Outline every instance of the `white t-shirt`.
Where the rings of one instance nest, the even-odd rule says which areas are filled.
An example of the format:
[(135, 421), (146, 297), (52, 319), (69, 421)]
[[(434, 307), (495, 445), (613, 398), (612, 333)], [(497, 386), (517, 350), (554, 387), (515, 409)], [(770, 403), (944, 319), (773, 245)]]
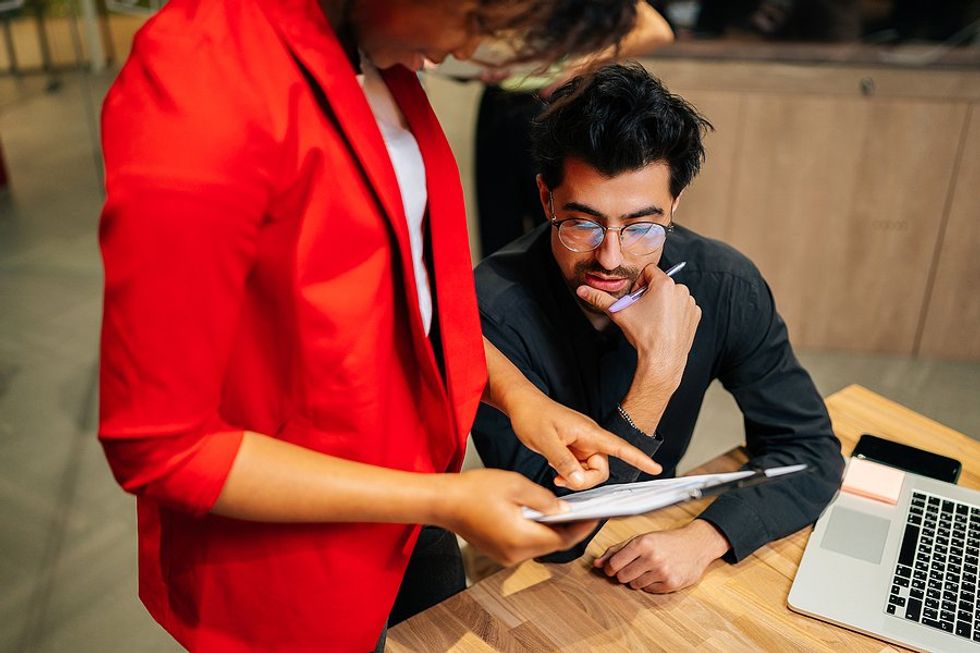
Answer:
[(424, 250), (424, 221), (427, 203), (426, 174), (423, 159), (416, 140), (409, 130), (405, 119), (376, 68), (369, 60), (362, 56), (361, 61), (362, 74), (358, 78), (384, 139), (397, 178), (408, 225), (413, 266), (421, 315), (426, 334), (430, 331), (432, 319), (432, 299), (429, 279), (423, 256)]

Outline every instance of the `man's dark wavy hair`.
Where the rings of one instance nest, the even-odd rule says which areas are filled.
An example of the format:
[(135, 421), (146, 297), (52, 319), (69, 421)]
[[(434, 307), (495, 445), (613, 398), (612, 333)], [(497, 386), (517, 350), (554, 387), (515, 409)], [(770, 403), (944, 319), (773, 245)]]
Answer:
[(513, 61), (536, 61), (545, 64), (552, 63), (568, 56), (594, 53), (610, 46), (617, 46), (622, 38), (633, 28), (636, 21), (636, 0), (478, 0), (475, 16), (485, 34), (504, 38), (517, 44)]
[(549, 105), (532, 126), (532, 152), (545, 184), (552, 189), (561, 186), (566, 158), (577, 158), (608, 177), (641, 168), (655, 162), (665, 162), (670, 170), (670, 192), (676, 198), (698, 173), (706, 155), (701, 138), (713, 127), (693, 106), (680, 97), (671, 93), (638, 62), (607, 65), (571, 80), (554, 92)]

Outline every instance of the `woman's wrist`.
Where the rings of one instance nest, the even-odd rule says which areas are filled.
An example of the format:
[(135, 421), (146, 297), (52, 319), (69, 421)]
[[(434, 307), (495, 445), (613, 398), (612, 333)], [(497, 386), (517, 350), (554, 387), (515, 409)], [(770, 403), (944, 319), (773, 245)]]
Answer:
[(488, 385), (483, 398), (484, 402), (496, 408), (508, 416), (512, 416), (513, 411), (519, 406), (524, 406), (528, 400), (544, 394), (525, 377), (526, 376), (484, 337), (488, 374)]
[(427, 475), (429, 482), (428, 495), (426, 503), (425, 517), (422, 522), (450, 530), (455, 530), (459, 503), (458, 492), (458, 482), (460, 474), (443, 473)]
[(499, 410), (513, 420), (515, 413), (528, 408), (537, 400), (545, 396), (538, 388), (521, 376), (505, 384), (501, 392), (501, 398)]

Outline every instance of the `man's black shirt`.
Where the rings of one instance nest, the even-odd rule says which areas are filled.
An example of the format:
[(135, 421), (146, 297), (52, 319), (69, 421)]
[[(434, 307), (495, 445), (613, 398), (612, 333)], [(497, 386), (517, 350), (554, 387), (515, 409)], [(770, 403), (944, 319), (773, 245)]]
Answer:
[[(708, 385), (717, 378), (734, 397), (744, 417), (748, 466), (758, 468), (807, 462), (814, 471), (780, 483), (730, 492), (720, 497), (699, 516), (722, 530), (732, 547), (726, 559), (737, 562), (768, 542), (792, 533), (815, 521), (839, 485), (843, 463), (825, 406), (810, 378), (793, 354), (784, 322), (777, 313), (770, 290), (756, 267), (733, 248), (679, 226), (669, 235), (659, 266), (664, 269), (683, 260), (688, 264), (674, 279), (686, 285), (703, 311), (682, 380), (668, 404), (654, 436), (643, 435), (623, 420), (616, 409), (632, 383), (637, 361), (636, 352), (615, 324), (600, 333), (591, 325), (566, 284), (550, 250), (551, 225), (546, 223), (482, 262), (475, 271), (483, 334), (551, 399), (587, 415), (651, 455), (664, 469), (662, 476), (672, 476), (688, 446)], [(506, 417), (494, 409), (482, 404), (473, 429), (473, 439), (485, 466), (514, 470), (560, 494), (564, 492), (552, 485), (555, 474), (543, 457), (528, 450), (515, 436)], [(620, 461), (610, 458), (610, 483), (623, 483), (650, 478)], [(583, 554), (588, 540), (568, 552), (553, 555), (545, 560), (568, 560)]]

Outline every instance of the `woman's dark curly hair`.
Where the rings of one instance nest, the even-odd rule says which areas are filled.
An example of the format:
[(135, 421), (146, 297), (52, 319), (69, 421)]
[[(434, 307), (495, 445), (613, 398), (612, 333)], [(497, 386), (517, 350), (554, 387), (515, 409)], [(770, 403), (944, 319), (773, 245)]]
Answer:
[(562, 184), (566, 158), (579, 159), (608, 177), (641, 168), (655, 162), (665, 162), (670, 170), (670, 193), (676, 198), (698, 173), (705, 156), (702, 137), (713, 126), (694, 107), (682, 98), (669, 92), (660, 81), (637, 62), (611, 64), (572, 79), (553, 93), (548, 108), (534, 120), (531, 133), (532, 152), (544, 183), (553, 190)]
[(633, 27), (636, 21), (636, 0), (478, 0), (475, 18), (483, 32), (489, 36), (502, 37), (517, 45), (513, 62), (535, 61), (552, 64), (566, 56), (589, 54), (617, 44)]

